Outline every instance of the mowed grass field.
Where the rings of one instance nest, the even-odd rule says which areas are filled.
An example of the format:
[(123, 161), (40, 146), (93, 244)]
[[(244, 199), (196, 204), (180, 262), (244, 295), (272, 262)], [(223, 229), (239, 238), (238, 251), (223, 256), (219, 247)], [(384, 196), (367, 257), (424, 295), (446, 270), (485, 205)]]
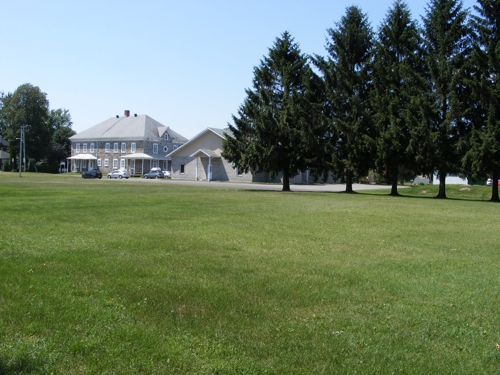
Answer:
[(0, 240), (0, 374), (496, 374), (500, 372), (500, 204), (489, 203), (490, 187), (449, 188), (447, 200), (432, 199), (434, 187), (418, 187), (402, 190), (406, 197), (389, 197), (386, 191), (350, 195), (339, 193), (290, 193), (182, 186), (156, 181), (145, 183), (135, 181), (85, 180), (75, 175), (56, 175), (0, 173), (1, 236)]

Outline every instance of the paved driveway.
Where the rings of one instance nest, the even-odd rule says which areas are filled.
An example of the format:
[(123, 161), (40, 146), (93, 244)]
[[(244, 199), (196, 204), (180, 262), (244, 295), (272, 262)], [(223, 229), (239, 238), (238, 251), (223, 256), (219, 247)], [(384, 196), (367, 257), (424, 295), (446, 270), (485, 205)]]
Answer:
[[(181, 185), (194, 186), (200, 186), (226, 188), (231, 188), (251, 190), (259, 190), (282, 191), (282, 184), (250, 183), (226, 182), (213, 181), (209, 182), (205, 181), (175, 180), (167, 179), (135, 179), (135, 178), (128, 181), (136, 181), (146, 183), (155, 183)], [(345, 191), (345, 184), (317, 184), (307, 185), (291, 184), (290, 187), (292, 191), (303, 192), (334, 192)], [(390, 189), (392, 186), (384, 185), (353, 184), (353, 191), (383, 189)]]

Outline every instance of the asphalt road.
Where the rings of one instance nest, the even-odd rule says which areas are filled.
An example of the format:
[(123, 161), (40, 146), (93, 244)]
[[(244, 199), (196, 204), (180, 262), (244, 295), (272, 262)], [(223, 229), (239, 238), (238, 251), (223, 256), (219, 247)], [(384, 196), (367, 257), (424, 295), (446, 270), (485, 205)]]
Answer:
[[(154, 179), (132, 178), (126, 181), (134, 181), (144, 183), (153, 183), (168, 184), (192, 186), (200, 186), (224, 188), (232, 188), (250, 190), (257, 190), (282, 191), (282, 184), (248, 183), (228, 182), (210, 181), (212, 182), (202, 181), (179, 180), (165, 179)], [(313, 184), (309, 185), (291, 184), (291, 190), (299, 192), (334, 192), (345, 191), (345, 184)], [(353, 191), (383, 189), (390, 189), (392, 186), (382, 185), (353, 184)]]

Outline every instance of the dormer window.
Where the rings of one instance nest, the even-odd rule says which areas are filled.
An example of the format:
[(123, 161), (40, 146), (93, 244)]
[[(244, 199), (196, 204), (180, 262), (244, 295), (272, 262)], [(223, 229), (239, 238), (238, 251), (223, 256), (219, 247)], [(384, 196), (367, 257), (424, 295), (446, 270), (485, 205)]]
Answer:
[(165, 132), (164, 136), (164, 140), (168, 140), (169, 139), (168, 132)]

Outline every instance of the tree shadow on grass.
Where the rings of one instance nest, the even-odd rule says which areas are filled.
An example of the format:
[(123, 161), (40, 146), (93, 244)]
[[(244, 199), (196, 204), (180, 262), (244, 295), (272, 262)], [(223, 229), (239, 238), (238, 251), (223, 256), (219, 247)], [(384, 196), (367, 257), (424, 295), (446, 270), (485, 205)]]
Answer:
[(392, 197), (396, 199), (401, 198), (428, 199), (426, 200), (455, 201), (485, 202), (488, 203), (496, 203), (498, 202), (493, 202), (489, 199), (485, 199), (470, 197), (455, 197), (439, 198), (435, 195), (427, 196), (407, 195), (403, 193), (398, 193), (398, 195), (391, 195), (390, 193), (384, 194), (379, 192), (377, 193), (373, 192), (370, 190), (357, 190), (351, 192), (341, 191), (303, 191), (299, 190), (283, 191), (279, 190), (259, 189), (241, 189), (246, 192), (265, 193), (284, 193), (307, 194), (329, 194), (352, 195), (364, 195), (386, 197)]
[(445, 200), (454, 201), (461, 201), (480, 202), (495, 203), (497, 202), (492, 202), (488, 199), (475, 198), (471, 197), (456, 197), (438, 198), (436, 195), (428, 196), (406, 195), (401, 193), (396, 196), (395, 195), (387, 194), (373, 193), (368, 191), (364, 191), (360, 194), (366, 195), (386, 197), (394, 197), (395, 199), (400, 198), (406, 198), (425, 199), (432, 200), (447, 201)]
[(24, 357), (23, 358), (19, 358), (7, 360), (4, 358), (0, 358), (0, 375), (22, 374), (39, 373), (43, 373), (44, 364), (43, 360)]

